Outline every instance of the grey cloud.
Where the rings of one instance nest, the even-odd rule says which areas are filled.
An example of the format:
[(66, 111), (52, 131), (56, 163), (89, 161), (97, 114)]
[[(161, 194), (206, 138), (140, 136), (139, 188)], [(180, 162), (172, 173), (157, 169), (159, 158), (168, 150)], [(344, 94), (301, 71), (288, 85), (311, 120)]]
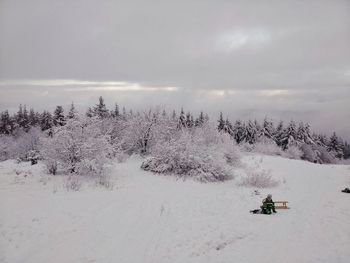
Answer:
[[(63, 79), (96, 82), (122, 82), (135, 83), (143, 87), (179, 87), (177, 92), (136, 92), (106, 91), (70, 92), (66, 89), (79, 89), (87, 85), (74, 85), (43, 87), (23, 85), (0, 85), (0, 108), (15, 107), (19, 102), (42, 106), (67, 103), (72, 99), (84, 107), (89, 103), (95, 103), (96, 93), (108, 94), (110, 101), (115, 100), (137, 107), (147, 104), (160, 103), (176, 108), (187, 105), (195, 110), (208, 108), (214, 115), (221, 109), (233, 115), (260, 114), (269, 113), (274, 115), (303, 117), (303, 112), (320, 120), (326, 112), (335, 120), (332, 128), (343, 127), (344, 133), (349, 133), (349, 124), (344, 124), (342, 120), (348, 117), (350, 109), (348, 105), (350, 84), (350, 2), (345, 0), (277, 1), (146, 1), (38, 0), (2, 0), (0, 6), (0, 81), (17, 80), (50, 80)], [(290, 96), (268, 97), (257, 96), (255, 92), (261, 90), (284, 90), (293, 91)], [(212, 93), (204, 96), (201, 90), (234, 90), (236, 94), (221, 98)]]

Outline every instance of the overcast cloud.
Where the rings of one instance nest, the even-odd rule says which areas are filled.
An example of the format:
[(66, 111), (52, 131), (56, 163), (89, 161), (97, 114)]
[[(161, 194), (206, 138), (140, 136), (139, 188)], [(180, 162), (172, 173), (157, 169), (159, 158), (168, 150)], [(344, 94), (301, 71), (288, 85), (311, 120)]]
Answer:
[(148, 106), (163, 105), (170, 109), (183, 108), (194, 111), (204, 110), (215, 116), (222, 111), (231, 118), (263, 118), (266, 114), (276, 119), (310, 120), (316, 130), (328, 132), (335, 130), (350, 140), (350, 1), (323, 0), (311, 1), (189, 1), (131, 1), (47, 0), (43, 1), (27, 0), (0, 0), (0, 110), (7, 109), (13, 110), (21, 103), (40, 110), (45, 108), (52, 109), (57, 105), (68, 105), (72, 100), (82, 109), (97, 101), (98, 95), (103, 95), (110, 106), (116, 101), (128, 108), (140, 109)]

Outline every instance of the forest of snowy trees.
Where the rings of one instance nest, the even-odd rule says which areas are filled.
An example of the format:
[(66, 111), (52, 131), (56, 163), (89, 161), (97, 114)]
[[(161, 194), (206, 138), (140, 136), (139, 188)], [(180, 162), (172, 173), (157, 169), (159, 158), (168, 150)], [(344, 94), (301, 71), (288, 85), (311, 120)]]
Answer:
[(183, 176), (197, 177), (201, 180), (208, 181), (225, 180), (230, 173), (230, 169), (239, 162), (239, 151), (246, 151), (274, 155), (279, 155), (290, 158), (301, 159), (317, 163), (334, 163), (350, 157), (350, 149), (349, 144), (334, 133), (329, 137), (323, 134), (313, 133), (309, 124), (300, 122), (296, 124), (293, 120), (286, 124), (281, 121), (276, 124), (266, 117), (261, 124), (256, 120), (249, 120), (245, 122), (238, 120), (232, 122), (221, 113), (218, 120), (209, 120), (208, 115), (203, 112), (196, 116), (181, 109), (178, 114), (174, 109), (171, 113), (159, 108), (146, 110), (142, 112), (127, 111), (124, 107), (120, 110), (117, 103), (112, 111), (107, 108), (102, 97), (94, 107), (88, 108), (86, 114), (78, 114), (73, 102), (66, 112), (62, 106), (57, 106), (53, 113), (46, 111), (40, 113), (20, 105), (17, 113), (12, 115), (6, 110), (0, 113), (0, 160), (15, 159), (22, 161), (30, 161), (34, 164), (39, 160), (43, 160), (49, 173), (56, 174), (59, 169), (65, 173), (103, 175), (112, 159), (123, 160), (132, 154), (139, 154), (145, 157), (142, 168), (158, 173), (173, 173)]

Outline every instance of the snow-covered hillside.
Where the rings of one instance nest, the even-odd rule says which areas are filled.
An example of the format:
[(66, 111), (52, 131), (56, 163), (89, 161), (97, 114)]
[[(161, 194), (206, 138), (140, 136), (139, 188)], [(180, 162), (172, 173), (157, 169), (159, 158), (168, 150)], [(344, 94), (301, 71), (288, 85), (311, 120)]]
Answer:
[[(13, 161), (0, 162), (0, 262), (9, 262), (43, 263), (52, 262), (110, 262), (127, 263), (140, 262), (144, 263), (191, 262), (270, 262), (349, 262), (350, 254), (350, 195), (339, 191), (350, 185), (350, 166), (321, 165), (275, 157), (248, 156), (243, 159), (245, 164), (271, 170), (273, 176), (281, 182), (278, 187), (260, 190), (260, 195), (253, 194), (255, 189), (237, 186), (239, 178), (221, 183), (200, 183), (190, 180), (184, 181), (171, 177), (154, 175), (140, 169), (141, 159), (135, 157), (122, 164), (116, 164), (112, 172), (113, 190), (108, 190), (86, 184), (80, 191), (66, 191), (63, 176), (46, 176), (40, 163), (32, 167), (29, 163), (17, 164)], [(274, 216), (249, 214), (249, 210), (259, 207), (262, 200), (267, 193), (272, 193), (274, 200), (289, 200), (291, 209), (287, 210), (279, 210)]]

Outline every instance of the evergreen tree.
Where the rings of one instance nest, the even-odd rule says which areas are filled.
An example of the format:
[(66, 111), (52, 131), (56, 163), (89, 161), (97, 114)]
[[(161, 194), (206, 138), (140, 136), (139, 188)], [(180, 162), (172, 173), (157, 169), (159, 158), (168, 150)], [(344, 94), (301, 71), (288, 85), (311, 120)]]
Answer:
[(246, 128), (246, 136), (245, 140), (250, 144), (254, 144), (256, 141), (258, 137), (258, 133), (257, 128), (254, 123), (250, 120), (249, 120), (247, 125)]
[(227, 119), (229, 118), (226, 118), (224, 126), (224, 129), (223, 129), (225, 133), (227, 133), (231, 136), (233, 137), (234, 135), (233, 126), (229, 120)]
[(28, 132), (30, 128), (29, 123), (29, 117), (28, 112), (26, 108), (26, 105), (24, 105), (23, 112), (23, 117), (22, 121), (21, 126), (24, 130), (24, 131)]
[(201, 111), (198, 118), (196, 118), (195, 122), (195, 126), (197, 127), (201, 127), (204, 123), (205, 121), (203, 111)]
[(194, 126), (193, 116), (192, 116), (190, 112), (189, 111), (186, 115), (186, 127), (190, 128)]
[(242, 142), (246, 139), (246, 133), (245, 124), (240, 121), (242, 120), (237, 120), (233, 128), (233, 136), (237, 143), (238, 144)]
[(167, 114), (164, 108), (162, 112), (162, 116), (163, 118), (167, 117)]
[(51, 129), (53, 125), (53, 119), (51, 113), (47, 111), (44, 111), (41, 116), (40, 125), (41, 128), (43, 132), (44, 131)]
[(111, 117), (118, 118), (120, 115), (119, 110), (119, 106), (116, 102), (115, 105), (114, 109), (111, 114), (113, 116)]
[(330, 138), (328, 146), (328, 150), (335, 153), (335, 156), (340, 159), (343, 158), (344, 155), (343, 150), (341, 139), (337, 136), (335, 132), (334, 132), (332, 136)]
[(77, 113), (73, 102), (72, 102), (68, 113), (67, 115), (67, 119), (74, 119), (77, 115)]
[(297, 130), (295, 122), (292, 120), (291, 120), (287, 128), (284, 130), (280, 139), (280, 143), (283, 150), (289, 149), (288, 148), (289, 146), (294, 145), (298, 145), (297, 134)]
[(344, 159), (349, 159), (350, 157), (350, 146), (346, 140), (343, 145), (343, 149)]
[(38, 125), (39, 123), (38, 113), (35, 113), (33, 108), (31, 108), (29, 112), (28, 120), (29, 124), (29, 125), (33, 127)]
[(225, 126), (225, 122), (223, 118), (223, 114), (221, 111), (220, 114), (218, 122), (218, 126), (217, 128), (219, 132), (224, 130)]
[(172, 118), (174, 121), (177, 117), (176, 115), (176, 111), (174, 110), (173, 110), (172, 114)]
[(277, 145), (280, 146), (282, 145), (282, 139), (284, 130), (284, 126), (283, 121), (280, 121), (276, 128), (275, 132), (273, 136), (273, 138)]
[(53, 124), (56, 126), (64, 126), (66, 123), (66, 121), (63, 108), (62, 106), (57, 106), (54, 112), (53, 120)]
[(267, 138), (271, 139), (275, 138), (274, 137), (275, 132), (276, 132), (272, 121), (268, 120), (267, 117), (265, 117), (263, 123), (261, 135)]
[(183, 108), (181, 108), (181, 110), (179, 118), (178, 127), (179, 129), (187, 127), (186, 126), (186, 119), (185, 114)]
[(0, 134), (4, 134), (8, 135), (12, 134), (12, 133), (14, 129), (14, 122), (10, 116), (8, 110), (3, 111), (5, 112), (1, 112), (0, 119)]
[(94, 116), (96, 116), (100, 118), (107, 118), (109, 114), (108, 109), (107, 109), (102, 96), (100, 96), (99, 99), (99, 103), (95, 106), (93, 112), (94, 110)]
[(20, 104), (19, 107), (17, 114), (14, 117), (15, 121), (14, 126), (15, 124), (15, 128), (22, 127), (23, 123), (23, 111), (22, 104)]
[(94, 112), (90, 106), (87, 110), (86, 115), (86, 116), (90, 118), (94, 116)]

